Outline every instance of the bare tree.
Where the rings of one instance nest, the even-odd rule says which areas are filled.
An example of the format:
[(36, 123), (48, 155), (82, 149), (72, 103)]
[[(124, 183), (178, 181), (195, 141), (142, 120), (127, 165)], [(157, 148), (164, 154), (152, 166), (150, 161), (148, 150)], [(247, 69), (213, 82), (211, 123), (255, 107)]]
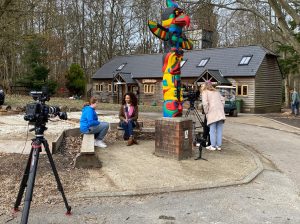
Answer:
[[(285, 43), (289, 43), (300, 55), (300, 44), (295, 33), (299, 32), (300, 22), (300, 18), (299, 9), (300, 5), (299, 1), (289, 0), (266, 0), (268, 1), (260, 0), (215, 0), (211, 3), (217, 7), (235, 11), (245, 11), (250, 12), (266, 24), (269, 29), (281, 38), (275, 41), (281, 41)], [(197, 1), (184, 1), (185, 3), (196, 4), (203, 4), (203, 1)], [(297, 29), (293, 29), (289, 22), (293, 21), (296, 25)], [(266, 9), (269, 9), (270, 14), (266, 14)]]

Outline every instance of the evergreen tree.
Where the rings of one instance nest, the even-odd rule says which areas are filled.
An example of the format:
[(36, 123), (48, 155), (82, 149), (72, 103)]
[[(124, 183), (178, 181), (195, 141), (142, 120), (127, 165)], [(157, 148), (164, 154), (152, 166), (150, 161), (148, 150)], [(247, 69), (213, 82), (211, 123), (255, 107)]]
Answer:
[(80, 96), (84, 94), (86, 84), (86, 80), (85, 78), (83, 69), (81, 68), (79, 64), (72, 64), (69, 69), (66, 76), (67, 80), (67, 84), (66, 85), (69, 91), (74, 95)]
[(47, 68), (46, 64), (45, 59), (47, 55), (46, 50), (43, 46), (43, 38), (37, 36), (33, 36), (33, 37), (28, 43), (25, 49), (25, 53), (23, 59), (26, 66), (26, 72), (25, 76), (18, 80), (17, 83), (25, 86), (33, 90), (41, 90), (42, 86), (48, 86), (49, 90), (51, 94), (55, 93), (57, 87), (57, 83), (53, 80), (49, 79), (49, 75), (50, 69)]

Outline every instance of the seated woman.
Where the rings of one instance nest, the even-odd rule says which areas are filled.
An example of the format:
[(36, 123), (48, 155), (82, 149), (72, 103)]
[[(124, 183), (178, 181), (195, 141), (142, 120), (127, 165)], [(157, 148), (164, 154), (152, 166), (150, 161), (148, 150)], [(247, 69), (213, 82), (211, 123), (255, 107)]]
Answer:
[(137, 99), (135, 95), (133, 93), (129, 92), (124, 95), (120, 109), (119, 114), (120, 121), (120, 125), (124, 130), (125, 131), (124, 136), (124, 140), (128, 140), (127, 146), (128, 145), (129, 146), (137, 143), (133, 135), (133, 128), (136, 127), (137, 123), (138, 115), (138, 110)]
[(103, 139), (108, 131), (109, 125), (107, 122), (100, 122), (98, 121), (98, 117), (95, 111), (97, 100), (95, 97), (91, 97), (89, 101), (85, 103), (83, 109), (82, 108), (82, 113), (80, 121), (80, 131), (85, 134), (94, 134), (95, 138), (95, 140), (94, 145), (98, 147), (105, 148), (108, 146), (103, 142)]

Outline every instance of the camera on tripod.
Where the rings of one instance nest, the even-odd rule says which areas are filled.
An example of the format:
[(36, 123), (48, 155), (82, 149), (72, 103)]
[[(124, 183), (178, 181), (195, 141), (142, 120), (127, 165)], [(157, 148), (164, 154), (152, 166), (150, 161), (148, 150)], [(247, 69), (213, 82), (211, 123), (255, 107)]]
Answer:
[(65, 195), (63, 189), (57, 170), (50, 151), (48, 142), (44, 137), (44, 131), (47, 130), (46, 123), (50, 115), (57, 116), (61, 119), (67, 120), (67, 115), (65, 112), (61, 112), (59, 107), (55, 107), (46, 105), (45, 102), (50, 100), (48, 92), (48, 88), (44, 86), (41, 91), (31, 91), (30, 94), (36, 102), (26, 104), (26, 113), (24, 119), (34, 126), (34, 128), (28, 130), (31, 131), (35, 131), (35, 138), (32, 139), (31, 148), (24, 174), (21, 182), (20, 187), (13, 211), (19, 211), (19, 207), (25, 190), (26, 188), (26, 192), (24, 201), (24, 205), (21, 222), (23, 224), (27, 224), (32, 197), (39, 156), (43, 146), (47, 155), (54, 175), (57, 183), (57, 189), (61, 192), (67, 211), (67, 215), (71, 214), (71, 206), (69, 206)]
[(189, 101), (191, 105), (194, 105), (194, 102), (199, 99), (200, 93), (200, 91), (195, 89), (194, 86), (188, 86), (187, 88), (186, 86), (184, 93), (183, 92), (183, 97), (185, 101)]
[(24, 120), (29, 121), (29, 123), (44, 123), (48, 122), (48, 118), (50, 115), (57, 116), (61, 119), (63, 120), (67, 120), (67, 115), (65, 112), (61, 112), (59, 107), (51, 106), (46, 105), (45, 102), (50, 100), (50, 97), (46, 88), (42, 88), (42, 91), (31, 91), (30, 94), (36, 102), (30, 103), (26, 105), (26, 113), (24, 117)]

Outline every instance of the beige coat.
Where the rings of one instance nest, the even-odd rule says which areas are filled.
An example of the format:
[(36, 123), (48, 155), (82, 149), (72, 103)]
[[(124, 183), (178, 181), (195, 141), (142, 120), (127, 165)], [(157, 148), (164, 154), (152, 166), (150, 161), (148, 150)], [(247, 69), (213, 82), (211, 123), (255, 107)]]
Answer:
[(202, 102), (204, 111), (207, 117), (207, 125), (221, 120), (225, 120), (226, 119), (224, 109), (224, 99), (218, 91), (214, 91), (205, 90), (202, 94)]

